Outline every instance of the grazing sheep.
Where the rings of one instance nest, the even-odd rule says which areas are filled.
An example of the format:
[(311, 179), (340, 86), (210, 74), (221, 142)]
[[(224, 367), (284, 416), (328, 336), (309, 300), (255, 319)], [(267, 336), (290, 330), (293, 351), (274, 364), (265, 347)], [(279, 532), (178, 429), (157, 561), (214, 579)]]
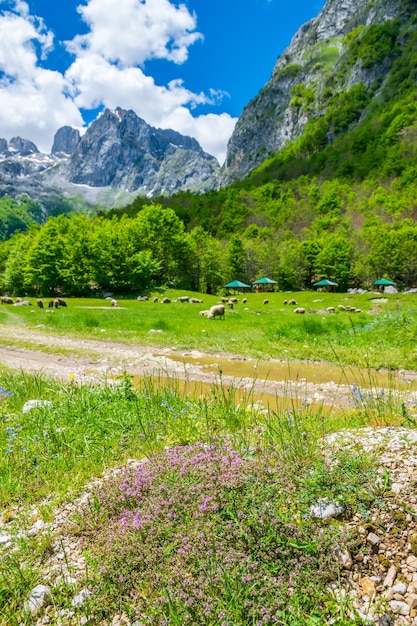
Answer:
[(283, 302), (284, 305), (287, 305), (288, 303), (287, 299), (286, 301), (285, 299)]
[(268, 299), (264, 299), (263, 302), (264, 305), (269, 304), (269, 300)]
[(335, 313), (335, 309), (336, 311), (335, 307), (331, 306), (330, 306), (326, 308), (327, 312), (331, 313)]
[(153, 300), (154, 303), (158, 302), (158, 297), (154, 297)]
[(1, 298), (1, 303), (4, 304), (14, 304), (14, 299), (8, 296), (4, 296), (2, 297)]
[(44, 308), (44, 305), (42, 299), (38, 299), (37, 302), (37, 306), (40, 308)]
[(55, 299), (58, 301), (60, 307), (61, 306), (65, 308), (67, 308), (67, 304), (66, 301), (61, 298), (59, 298), (59, 297)]
[(233, 298), (229, 298), (229, 301), (233, 303), (238, 303), (239, 301), (240, 300), (236, 297), (231, 297)]
[(232, 310), (233, 308), (234, 304), (232, 300), (230, 300), (227, 302), (227, 306), (231, 308)]
[(242, 301), (243, 304), (246, 304), (247, 302), (247, 298), (243, 298)]
[(213, 319), (217, 317), (223, 318), (224, 320), (225, 316), (225, 308), (223, 304), (218, 304), (220, 305), (215, 305), (210, 308), (207, 318)]
[(111, 306), (115, 308), (118, 307), (118, 303), (117, 300), (113, 299), (111, 301)]
[(361, 313), (363, 311), (359, 308), (356, 309), (355, 308), (353, 312), (357, 313)]
[(229, 298), (227, 297), (222, 297), (221, 300), (222, 303), (226, 304), (229, 300)]
[(59, 299), (55, 299), (53, 302), (53, 305), (55, 309), (58, 309), (60, 305)]
[(305, 314), (305, 308), (303, 308), (299, 307), (295, 309), (294, 312), (298, 314)]
[(345, 311), (346, 310), (346, 306), (342, 305), (343, 304), (339, 304), (337, 308), (342, 311)]
[(189, 298), (189, 303), (201, 303), (199, 304), (203, 303), (203, 300), (192, 297), (193, 298)]
[(22, 302), (22, 298), (18, 297), (16, 297), (16, 303), (20, 303)]
[(166, 304), (171, 302), (171, 301), (168, 297), (164, 297), (161, 301), (162, 304)]
[(179, 298), (178, 296), (178, 301), (181, 302), (187, 302), (191, 299), (187, 296), (180, 296)]
[(288, 303), (290, 305), (297, 305), (297, 301), (293, 299), (291, 300), (289, 300)]
[(52, 300), (50, 302), (49, 300), (48, 307), (49, 308), (54, 308), (54, 302), (56, 301)]
[(208, 310), (203, 310), (199, 312), (199, 315), (202, 316), (209, 317), (209, 315), (210, 311)]

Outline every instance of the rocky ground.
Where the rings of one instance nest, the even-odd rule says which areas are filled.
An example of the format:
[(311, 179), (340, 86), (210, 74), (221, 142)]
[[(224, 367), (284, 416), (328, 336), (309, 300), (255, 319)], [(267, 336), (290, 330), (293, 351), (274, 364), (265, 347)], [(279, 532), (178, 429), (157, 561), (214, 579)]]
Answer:
[[(356, 431), (346, 431), (329, 436), (326, 442), (326, 449), (330, 459), (332, 447), (359, 448), (377, 454), (379, 479), (377, 487), (379, 496), (372, 510), (365, 516), (357, 513), (352, 517), (342, 515), (341, 522), (356, 535), (355, 548), (350, 554), (343, 545), (335, 549), (335, 558), (341, 563), (341, 578), (328, 587), (342, 613), (354, 623), (367, 623), (382, 626), (417, 626), (417, 431), (398, 427), (387, 427), (381, 429), (363, 428)], [(80, 498), (57, 508), (52, 522), (46, 523), (41, 520), (39, 508), (34, 507), (22, 518), (17, 509), (14, 514), (0, 520), (0, 553), (12, 553), (21, 537), (52, 535), (50, 555), (42, 565), (43, 576), (41, 585), (34, 589), (26, 604), (32, 612), (37, 626), (51, 623), (71, 626), (90, 623), (83, 611), (83, 606), (91, 591), (82, 586), (86, 565), (82, 550), (82, 540), (73, 532), (76, 527), (74, 514), (100, 484), (120, 470), (113, 469), (105, 476), (89, 483)], [(50, 599), (54, 587), (64, 580), (73, 588), (72, 609), (57, 610)], [(138, 622), (132, 624), (124, 614), (115, 614), (108, 626), (138, 626)], [(132, 460), (130, 466), (139, 462)]]

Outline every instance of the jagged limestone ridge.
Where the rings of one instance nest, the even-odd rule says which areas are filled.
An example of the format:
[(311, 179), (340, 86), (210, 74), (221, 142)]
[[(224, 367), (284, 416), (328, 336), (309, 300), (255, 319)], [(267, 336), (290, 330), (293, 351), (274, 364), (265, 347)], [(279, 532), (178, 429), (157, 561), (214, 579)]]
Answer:
[[(377, 0), (371, 4), (366, 0), (328, 0), (318, 16), (301, 26), (284, 52), (277, 61), (270, 80), (260, 92), (245, 108), (229, 141), (226, 160), (222, 175), (222, 185), (236, 178), (242, 178), (269, 156), (276, 153), (288, 143), (302, 134), (309, 119), (325, 113), (320, 96), (329, 77), (336, 74), (342, 61), (346, 46), (346, 34), (358, 27), (378, 24), (397, 17), (401, 11), (401, 0)], [(378, 73), (384, 74), (385, 67), (364, 69), (357, 64), (351, 67), (342, 89), (348, 89), (361, 81), (368, 87), (374, 81)], [(302, 85), (311, 88), (314, 97), (301, 105), (297, 97), (297, 87)]]

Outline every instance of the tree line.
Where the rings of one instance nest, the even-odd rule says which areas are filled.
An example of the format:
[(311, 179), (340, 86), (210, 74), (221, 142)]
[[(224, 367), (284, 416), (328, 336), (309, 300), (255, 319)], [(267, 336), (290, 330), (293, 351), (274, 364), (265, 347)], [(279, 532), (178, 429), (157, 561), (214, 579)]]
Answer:
[(199, 225), (189, 231), (173, 209), (152, 203), (142, 208), (134, 217), (126, 215), (108, 217), (79, 215), (50, 217), (44, 225), (32, 225), (27, 232), (17, 232), (8, 240), (0, 244), (0, 289), (10, 295), (22, 294), (44, 296), (59, 294), (70, 296), (100, 295), (107, 291), (117, 294), (141, 294), (156, 287), (168, 286), (208, 293), (219, 293), (227, 282), (237, 279), (250, 283), (264, 275), (276, 280), (280, 290), (296, 290), (310, 288), (314, 280), (324, 276), (338, 282), (341, 291), (353, 286), (367, 286), (375, 279), (385, 275), (405, 286), (417, 285), (417, 225), (412, 219), (404, 219), (390, 224), (381, 222), (374, 218), (358, 231), (343, 229), (318, 233), (308, 229), (302, 239), (289, 232), (283, 237), (269, 227), (252, 224), (241, 234), (235, 234), (223, 239), (216, 238)]

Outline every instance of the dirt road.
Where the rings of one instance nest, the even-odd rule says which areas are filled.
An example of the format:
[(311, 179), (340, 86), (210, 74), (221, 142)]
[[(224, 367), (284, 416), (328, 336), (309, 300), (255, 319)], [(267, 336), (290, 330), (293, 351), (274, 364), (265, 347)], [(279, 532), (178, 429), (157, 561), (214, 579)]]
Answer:
[[(257, 394), (272, 397), (290, 397), (337, 406), (351, 407), (352, 397), (352, 385), (342, 383), (335, 368), (330, 381), (328, 367), (326, 379), (320, 380), (320, 367), (324, 369), (322, 364), (310, 364), (310, 368), (316, 369), (318, 373), (313, 379), (295, 377), (291, 378), (283, 374), (282, 362), (268, 362), (269, 370), (258, 368), (259, 361), (235, 355), (206, 355), (195, 350), (179, 352), (168, 348), (158, 348), (103, 340), (85, 339), (47, 334), (40, 330), (17, 327), (0, 326), (0, 365), (29, 372), (39, 372), (63, 380), (73, 379), (80, 382), (102, 382), (107, 378), (114, 378), (125, 373), (136, 376), (153, 376), (174, 378), (184, 381), (193, 381), (210, 385), (221, 382), (243, 391), (251, 390)], [(416, 374), (408, 372), (409, 381), (415, 381)], [(239, 366), (244, 361), (243, 375), (239, 373)]]

